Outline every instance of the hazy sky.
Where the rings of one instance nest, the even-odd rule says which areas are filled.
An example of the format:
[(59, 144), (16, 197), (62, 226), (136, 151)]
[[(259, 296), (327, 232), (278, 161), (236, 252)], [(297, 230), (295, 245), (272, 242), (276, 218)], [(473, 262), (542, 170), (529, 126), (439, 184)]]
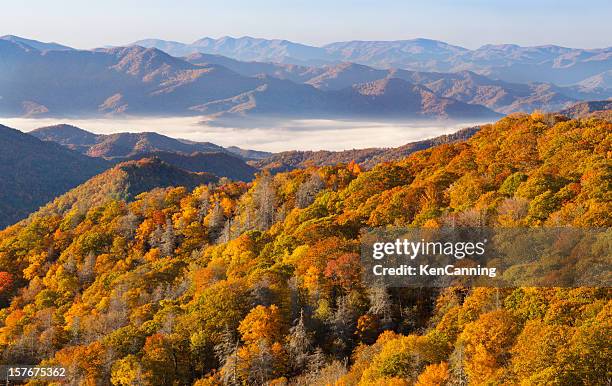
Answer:
[(473, 49), (487, 43), (515, 43), (523, 45), (555, 44), (572, 47), (594, 48), (612, 46), (612, 1), (608, 0), (510, 0), (506, 1), (486, 0), (447, 1), (371, 0), (225, 0), (218, 1), (174, 0), (110, 0), (96, 1), (74, 0), (21, 0), (2, 2), (0, 10), (0, 35), (12, 34), (44, 41), (54, 41), (80, 48), (126, 44), (140, 39), (154, 37), (185, 42), (190, 42), (205, 36), (218, 37), (227, 35), (285, 39), (316, 45), (345, 40), (389, 40), (421, 37), (441, 40)]

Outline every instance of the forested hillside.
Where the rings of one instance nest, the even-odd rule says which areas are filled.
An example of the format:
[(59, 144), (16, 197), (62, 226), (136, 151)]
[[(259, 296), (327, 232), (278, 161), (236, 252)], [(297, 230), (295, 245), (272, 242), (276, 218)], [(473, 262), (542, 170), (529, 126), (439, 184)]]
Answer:
[(179, 168), (193, 172), (201, 172), (210, 173), (220, 177), (226, 177), (232, 180), (239, 181), (251, 181), (257, 171), (257, 169), (249, 165), (237, 155), (228, 154), (227, 152), (212, 152), (206, 153), (198, 152), (190, 154), (185, 154), (162, 151), (141, 154), (127, 158), (135, 160), (154, 157)]
[(235, 180), (250, 181), (257, 170), (244, 161), (255, 160), (272, 154), (234, 147), (227, 148), (208, 142), (197, 142), (168, 137), (154, 132), (134, 133), (96, 134), (71, 125), (61, 124), (52, 126), (42, 127), (28, 133), (43, 141), (58, 143), (70, 149), (78, 151), (91, 157), (101, 158), (114, 163), (118, 163), (145, 158), (158, 158), (169, 164), (188, 171), (212, 173), (220, 177), (225, 177)]
[(281, 152), (259, 160), (248, 162), (261, 170), (269, 170), (273, 173), (283, 171), (288, 171), (298, 168), (304, 168), (310, 166), (326, 166), (354, 162), (366, 169), (370, 169), (379, 163), (383, 162), (400, 160), (417, 151), (422, 150), (438, 145), (467, 140), (479, 130), (478, 126), (461, 129), (454, 133), (408, 143), (394, 148), (373, 148), (336, 151), (301, 151), (297, 150)]
[(110, 164), (103, 160), (91, 158), (53, 143), (45, 142), (16, 130), (0, 124), (0, 229), (24, 218), (52, 199), (110, 167)]
[[(612, 307), (610, 288), (484, 288), (410, 289), (374, 287), (361, 280), (358, 233), (364, 226), (543, 226), (610, 227), (612, 223), (612, 122), (593, 118), (571, 120), (561, 115), (514, 114), (481, 129), (466, 142), (443, 144), (364, 171), (353, 162), (270, 175), (262, 172), (252, 183), (216, 183), (189, 189), (182, 187), (159, 189), (138, 195), (131, 203), (122, 199), (86, 200), (65, 210), (51, 208), (0, 232), (0, 348), (3, 363), (38, 363), (64, 365), (75, 383), (128, 385), (141, 384), (248, 384), (353, 385), (540, 384), (585, 385), (605, 384), (610, 378)], [(609, 248), (609, 231), (600, 248)]]

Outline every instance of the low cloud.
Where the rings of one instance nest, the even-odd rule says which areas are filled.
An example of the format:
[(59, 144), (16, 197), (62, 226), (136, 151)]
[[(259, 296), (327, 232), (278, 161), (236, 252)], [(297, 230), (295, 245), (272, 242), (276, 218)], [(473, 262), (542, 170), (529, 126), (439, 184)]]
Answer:
[(70, 124), (95, 133), (106, 134), (121, 132), (155, 132), (176, 138), (181, 138), (196, 141), (208, 141), (224, 146), (236, 146), (258, 150), (270, 151), (301, 150), (342, 150), (375, 147), (395, 147), (411, 142), (454, 132), (462, 128), (476, 125), (480, 122), (391, 122), (311, 119), (295, 120), (263, 119), (251, 120), (248, 125), (242, 122), (218, 124), (211, 121), (204, 121), (198, 117), (149, 117), (143, 118), (73, 119), (46, 118), (42, 119), (24, 118), (14, 118), (0, 119), (0, 123), (26, 132), (40, 127), (64, 123)]

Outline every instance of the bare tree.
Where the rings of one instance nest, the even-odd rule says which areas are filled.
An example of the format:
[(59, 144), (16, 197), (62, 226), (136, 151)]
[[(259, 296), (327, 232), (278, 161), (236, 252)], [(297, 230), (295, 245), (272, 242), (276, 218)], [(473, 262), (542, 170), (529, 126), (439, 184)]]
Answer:
[(463, 386), (468, 384), (468, 377), (465, 371), (463, 366), (464, 358), (464, 348), (462, 343), (458, 343), (450, 357), (449, 361), (451, 372), (451, 377), (449, 384), (452, 385)]
[(307, 368), (310, 358), (310, 353), (312, 349), (312, 340), (305, 327), (304, 320), (304, 314), (302, 310), (298, 319), (293, 327), (291, 327), (287, 340), (287, 350), (289, 354), (293, 370), (299, 373)]
[(338, 297), (337, 304), (337, 308), (328, 323), (329, 323), (334, 337), (334, 344), (336, 352), (343, 355), (348, 353), (350, 351), (354, 337), (353, 332), (355, 331), (356, 323), (356, 311), (347, 294), (347, 296)]
[(376, 285), (368, 289), (368, 296), (370, 303), (370, 307), (369, 312), (375, 316), (379, 317), (384, 326), (389, 325), (391, 321), (392, 302), (386, 288), (381, 285)]
[(238, 356), (239, 340), (227, 325), (221, 337), (221, 342), (214, 347), (215, 355), (219, 361), (222, 372), (222, 379), (224, 384), (232, 386), (240, 384), (238, 374), (239, 357)]
[(118, 231), (125, 238), (130, 240), (134, 238), (136, 234), (136, 230), (140, 222), (140, 220), (137, 215), (135, 215), (132, 211), (128, 211), (127, 215), (121, 217), (119, 223), (119, 227)]
[(225, 243), (230, 241), (232, 238), (232, 222), (233, 224), (232, 218), (229, 218), (225, 223), (221, 232), (220, 241)]
[(258, 181), (254, 194), (254, 202), (257, 209), (257, 227), (262, 230), (267, 230), (273, 225), (275, 212), (275, 197), (276, 193), (273, 184), (273, 178), (269, 173), (265, 173)]
[(161, 238), (160, 243), (160, 251), (163, 256), (173, 256), (176, 245), (176, 238), (171, 218), (167, 218), (166, 226)]
[(209, 233), (209, 238), (211, 243), (217, 242), (219, 238), (225, 224), (225, 217), (221, 206), (219, 202), (215, 202), (210, 215), (208, 223)]
[(90, 284), (94, 281), (96, 257), (95, 253), (92, 251), (90, 251), (85, 258), (83, 263), (77, 274), (80, 282), (83, 284)]
[(308, 206), (313, 203), (317, 195), (325, 186), (324, 182), (320, 177), (318, 173), (314, 172), (305, 182), (301, 184), (296, 193), (296, 204), (298, 208), (304, 208)]
[(269, 344), (265, 339), (261, 339), (259, 342), (258, 352), (253, 359), (249, 368), (248, 383), (253, 384), (263, 385), (272, 378), (274, 370), (274, 359)]

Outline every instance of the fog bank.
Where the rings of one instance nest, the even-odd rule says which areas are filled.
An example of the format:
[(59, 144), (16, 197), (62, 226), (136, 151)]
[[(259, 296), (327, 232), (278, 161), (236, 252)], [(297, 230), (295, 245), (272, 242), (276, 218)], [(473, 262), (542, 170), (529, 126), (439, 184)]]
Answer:
[(199, 117), (156, 117), (150, 118), (67, 119), (47, 118), (38, 119), (32, 118), (0, 118), (1, 124), (26, 132), (40, 127), (64, 123), (73, 125), (88, 131), (100, 134), (110, 134), (120, 132), (155, 132), (176, 138), (181, 138), (196, 141), (206, 141), (225, 146), (236, 146), (257, 150), (276, 152), (290, 150), (342, 150), (375, 147), (396, 147), (407, 143), (454, 132), (462, 128), (480, 124), (484, 122), (389, 122), (330, 120), (316, 119), (271, 121), (259, 120), (249, 127), (243, 125), (229, 126), (219, 126), (212, 123), (203, 123)]

